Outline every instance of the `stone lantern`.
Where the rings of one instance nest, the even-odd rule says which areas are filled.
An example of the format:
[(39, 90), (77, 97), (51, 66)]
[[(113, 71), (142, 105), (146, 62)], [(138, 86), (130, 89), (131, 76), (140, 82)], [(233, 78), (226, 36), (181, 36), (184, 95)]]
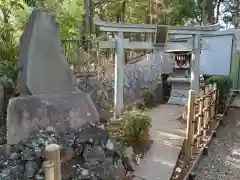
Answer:
[(190, 88), (191, 72), (191, 65), (192, 49), (189, 45), (188, 41), (187, 40), (183, 40), (175, 43), (169, 44), (170, 46), (171, 47), (167, 46), (165, 52), (168, 53), (172, 53), (174, 58), (173, 65), (173, 71), (169, 80), (171, 83), (171, 95), (169, 99), (168, 103), (173, 104), (184, 105), (187, 103), (188, 97), (188, 92)]

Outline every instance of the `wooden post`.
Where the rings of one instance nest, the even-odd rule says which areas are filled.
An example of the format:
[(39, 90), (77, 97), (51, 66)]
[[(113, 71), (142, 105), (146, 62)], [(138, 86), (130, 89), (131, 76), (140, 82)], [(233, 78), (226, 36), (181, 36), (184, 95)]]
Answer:
[(213, 106), (214, 104), (213, 109), (214, 113), (214, 117), (216, 120), (216, 114), (217, 114), (216, 110), (217, 98), (217, 86), (216, 82), (213, 86), (214, 92), (214, 99), (213, 97), (214, 101), (214, 102)]
[(207, 136), (208, 124), (208, 114), (209, 114), (207, 109), (206, 108), (208, 105), (208, 98), (206, 96), (209, 92), (209, 88), (207, 85), (205, 88), (204, 98), (205, 96), (204, 105), (204, 113), (203, 111), (204, 115), (204, 119), (203, 132), (203, 137), (205, 140)]
[(216, 114), (218, 114), (220, 106), (220, 90), (217, 85), (217, 97), (216, 110)]
[(214, 91), (213, 96), (213, 117), (215, 121), (216, 119), (216, 110), (217, 96), (217, 86), (216, 82), (213, 86)]
[(199, 114), (198, 121), (198, 132), (197, 147), (199, 147), (202, 141), (202, 134), (203, 118), (203, 113), (204, 101), (204, 97), (203, 99), (204, 95), (204, 91), (202, 89), (199, 94), (200, 95), (199, 110), (200, 116)]
[(192, 90), (190, 90), (189, 93), (188, 104), (187, 121), (186, 135), (185, 150), (185, 155), (184, 160), (185, 158), (185, 163), (188, 163), (191, 158), (192, 152), (191, 153), (192, 148), (191, 148), (193, 141), (193, 121), (195, 117), (195, 111), (194, 107), (195, 97), (195, 92)]
[(61, 172), (60, 155), (60, 149), (59, 145), (55, 144), (50, 144), (45, 147), (45, 158), (49, 161), (53, 162), (54, 168), (54, 180), (61, 180)]
[(196, 95), (198, 96), (200, 88), (200, 55), (201, 51), (200, 42), (200, 36), (198, 35), (193, 35), (193, 50), (191, 62), (191, 89), (195, 91), (196, 91)]
[(48, 180), (54, 180), (54, 165), (52, 161), (44, 161), (42, 165), (42, 166), (44, 170), (44, 176), (45, 178), (43, 179)]
[(209, 104), (209, 116), (208, 121), (209, 119), (209, 124), (213, 123), (212, 113), (213, 115), (212, 110), (212, 104), (213, 90), (212, 84), (210, 84), (209, 87), (209, 94), (208, 98)]
[(123, 64), (123, 53), (124, 55), (123, 42), (124, 36), (123, 32), (117, 32), (116, 43), (116, 47), (115, 66), (115, 76), (114, 101), (114, 119), (115, 119), (119, 118), (122, 112), (123, 108), (123, 83), (124, 79), (123, 78), (124, 73)]

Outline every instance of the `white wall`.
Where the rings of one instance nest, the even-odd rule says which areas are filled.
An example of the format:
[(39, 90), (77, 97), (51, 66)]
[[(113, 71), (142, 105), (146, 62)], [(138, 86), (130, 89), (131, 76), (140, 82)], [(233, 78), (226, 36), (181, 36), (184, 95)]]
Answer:
[(231, 35), (218, 35), (220, 36), (207, 37), (203, 37), (203, 41), (204, 41), (209, 44), (207, 49), (203, 49), (201, 55), (200, 69), (200, 73), (210, 75), (229, 75), (230, 69), (231, 58), (232, 50), (232, 42), (233, 36)]

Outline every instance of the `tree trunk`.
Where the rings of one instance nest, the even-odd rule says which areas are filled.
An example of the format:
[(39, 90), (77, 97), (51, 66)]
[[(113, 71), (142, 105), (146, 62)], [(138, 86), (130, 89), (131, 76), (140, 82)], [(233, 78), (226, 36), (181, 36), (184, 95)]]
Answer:
[(213, 6), (214, 0), (208, 0), (207, 5), (207, 14), (208, 14), (207, 18), (207, 22), (210, 24), (214, 24), (214, 4)]
[(149, 24), (153, 24), (153, 19), (152, 8), (152, 4), (153, 4), (152, 0), (148, 0), (149, 12), (148, 17), (149, 15)]
[(240, 12), (240, 1), (238, 0), (236, 0), (236, 16), (235, 20), (236, 18), (235, 23), (234, 25), (236, 29), (239, 25), (239, 23), (240, 19), (239, 21), (240, 16), (239, 18)]
[(93, 0), (84, 0), (84, 20), (85, 24), (84, 28), (85, 34), (84, 32), (85, 36), (85, 42), (87, 47), (86, 48), (87, 51), (89, 48), (89, 40), (91, 33), (91, 22), (90, 17), (91, 1)]
[(203, 25), (210, 24), (214, 24), (214, 0), (203, 0), (202, 3), (202, 13)]
[(126, 6), (126, 0), (124, 0), (122, 4), (121, 13), (121, 22), (124, 23), (125, 22), (125, 18)]
[(216, 19), (215, 23), (218, 23), (220, 14), (220, 6), (223, 0), (218, 0), (217, 5), (217, 10), (215, 11), (217, 11), (216, 15)]
[(94, 16), (95, 18), (95, 3), (91, 0), (90, 1), (90, 18), (89, 16), (90, 20), (89, 19), (90, 23), (90, 34), (95, 33)]

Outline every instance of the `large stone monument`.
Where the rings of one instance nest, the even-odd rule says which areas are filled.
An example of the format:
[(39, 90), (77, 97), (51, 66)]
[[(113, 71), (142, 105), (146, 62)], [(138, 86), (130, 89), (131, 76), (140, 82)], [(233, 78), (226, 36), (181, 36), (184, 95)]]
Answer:
[(18, 79), (17, 90), (20, 95), (27, 94), (42, 94), (63, 93), (70, 92), (74, 90), (72, 78), (72, 73), (64, 55), (61, 45), (60, 35), (58, 27), (55, 20), (55, 17), (46, 13), (36, 9), (32, 13), (27, 24), (24, 32), (20, 40), (20, 47), (19, 66), (20, 70), (18, 75)]
[(19, 63), (20, 67), (20, 71), (18, 77), (18, 84), (17, 89), (21, 96), (19, 97), (11, 99), (8, 106), (7, 121), (7, 138), (8, 144), (15, 144), (21, 140), (26, 139), (34, 132), (46, 127), (51, 126), (59, 132), (67, 132), (73, 130), (79, 129), (86, 124), (99, 121), (99, 116), (94, 104), (88, 94), (82, 91), (76, 92), (72, 78), (72, 73), (64, 55), (61, 45), (59, 30), (55, 20), (55, 17), (39, 10), (34, 10), (31, 15), (21, 38)]

